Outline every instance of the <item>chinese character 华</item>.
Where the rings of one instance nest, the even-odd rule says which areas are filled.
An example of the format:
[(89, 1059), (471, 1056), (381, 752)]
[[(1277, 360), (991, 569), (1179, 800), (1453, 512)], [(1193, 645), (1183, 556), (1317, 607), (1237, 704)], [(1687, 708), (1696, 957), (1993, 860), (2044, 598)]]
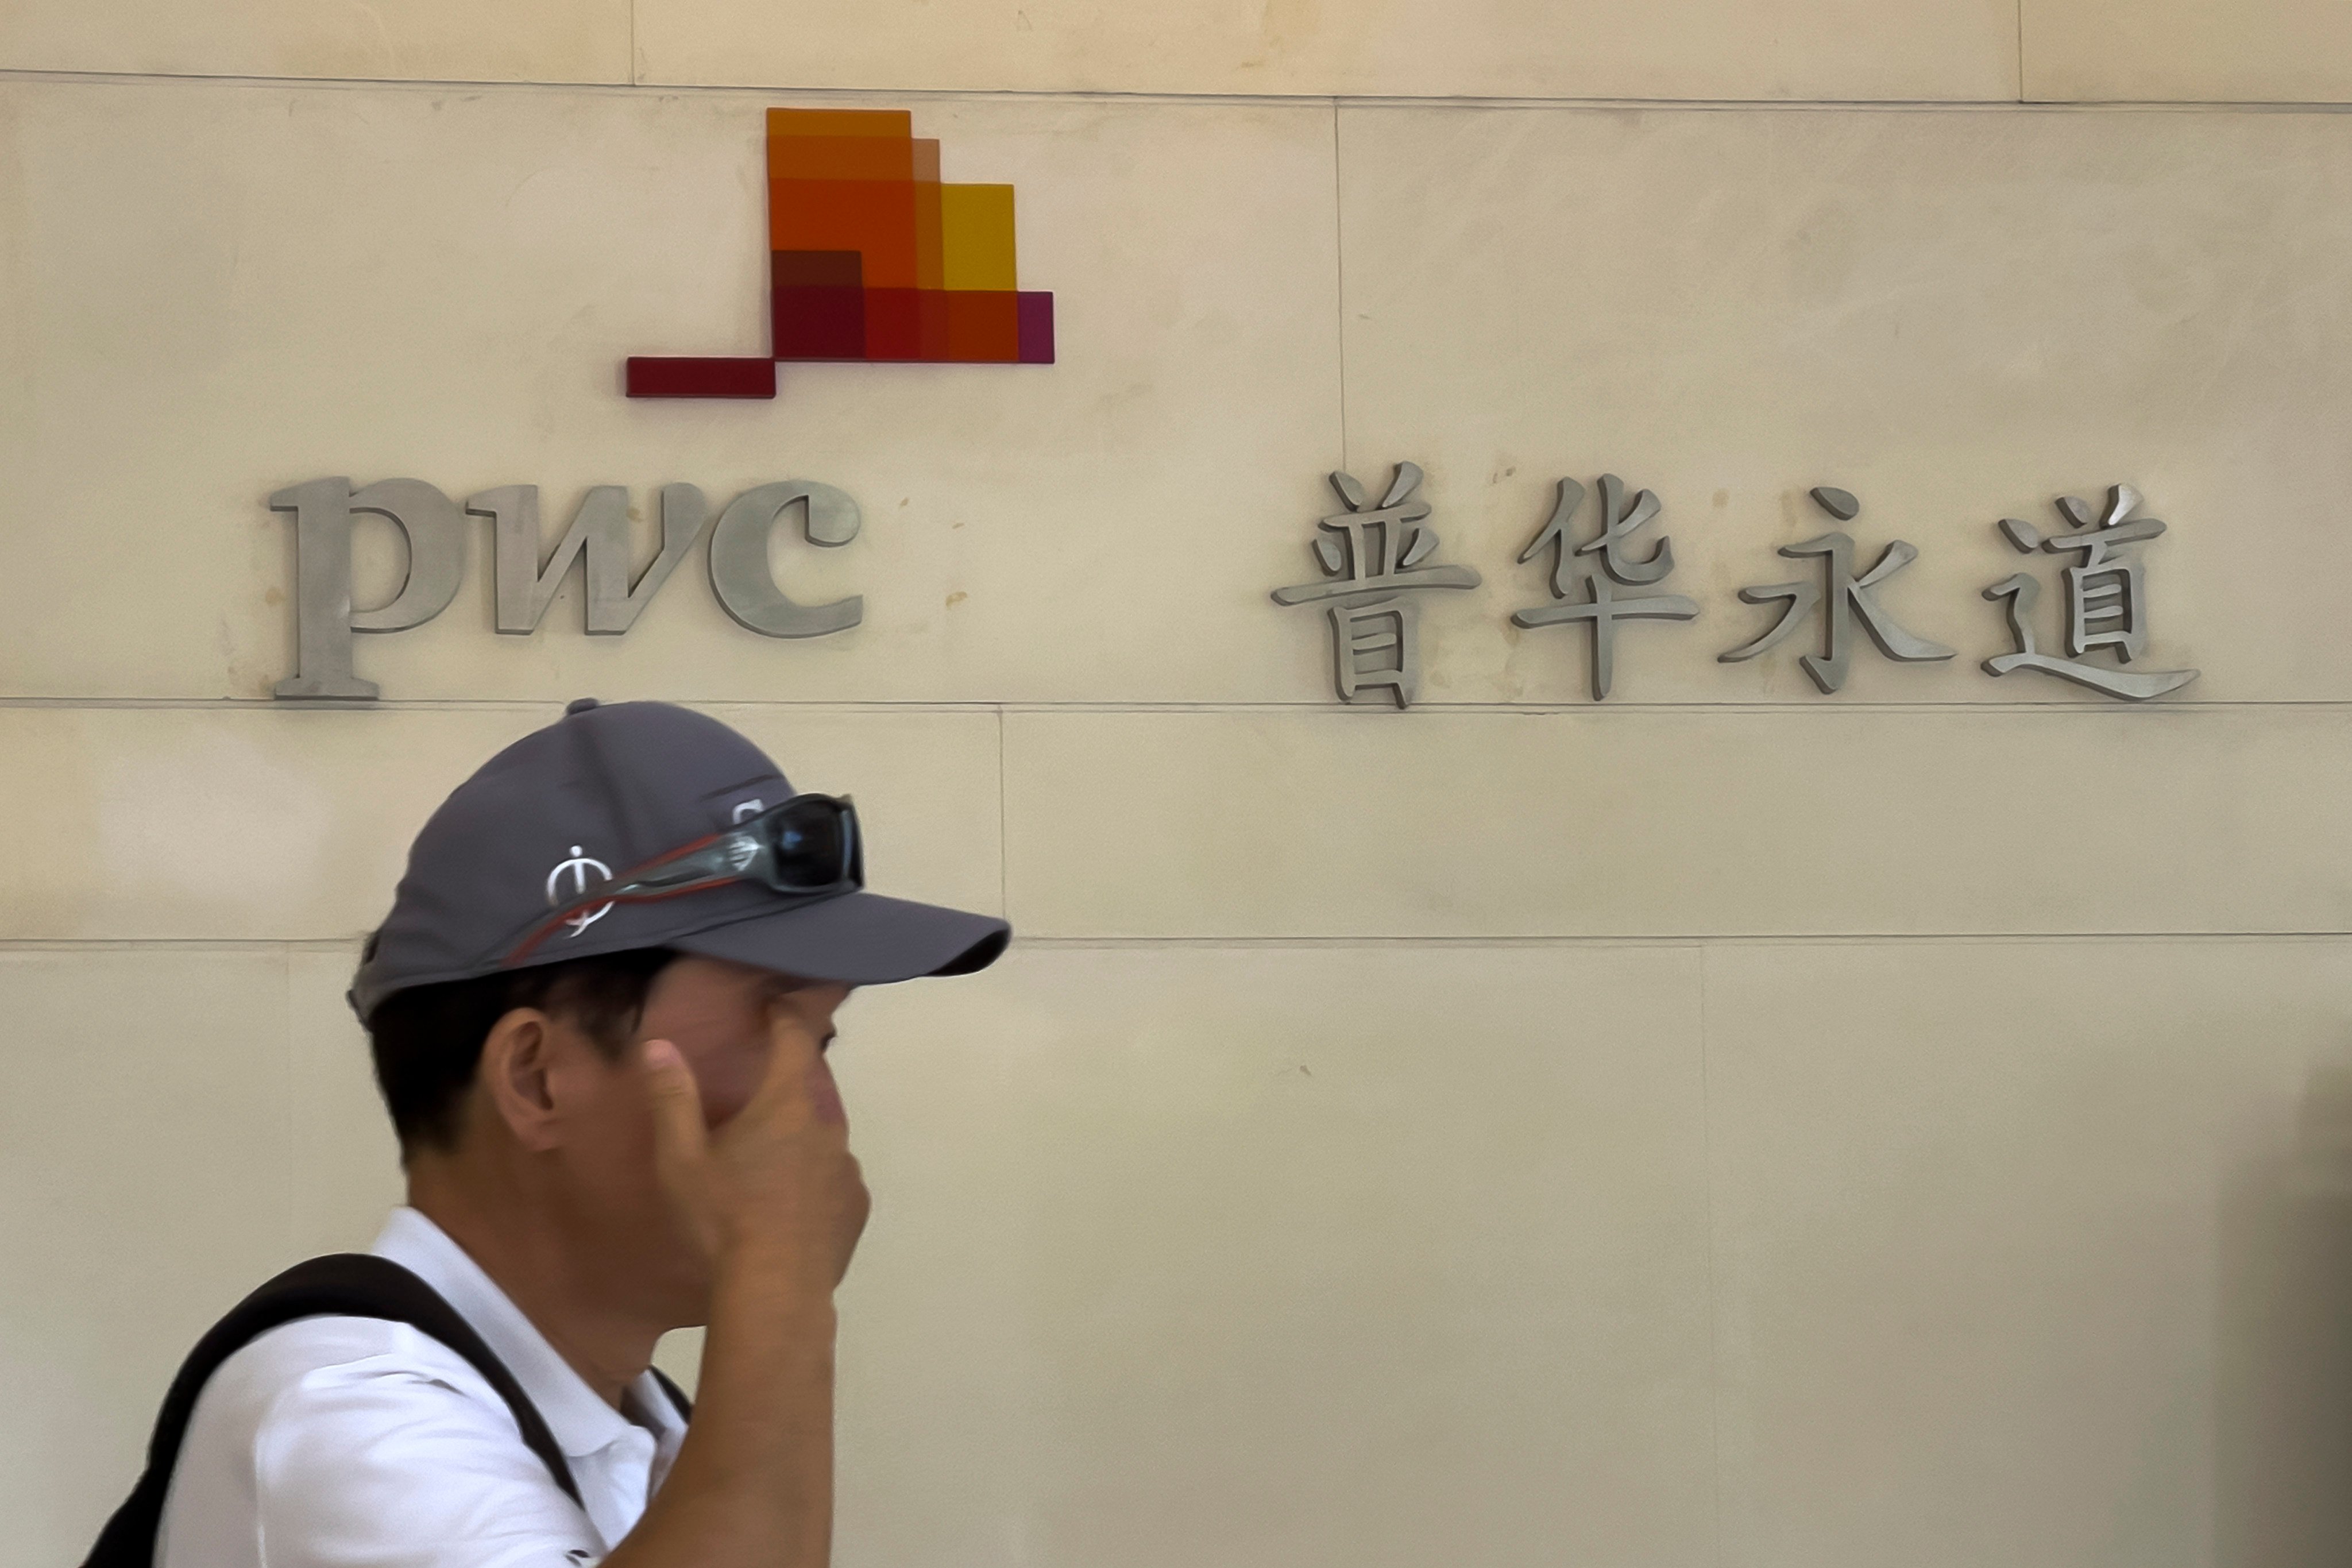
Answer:
[[(1572, 478), (1559, 480), (1557, 502), (1549, 521), (1518, 558), (1522, 563), (1535, 557), (1548, 542), (1556, 548), (1550, 583), (1557, 603), (1513, 613), (1512, 621), (1524, 627), (1586, 621), (1591, 629), (1591, 684), (1595, 701), (1607, 699), (1613, 680), (1613, 650), (1618, 621), (1628, 619), (1692, 620), (1699, 610), (1689, 597), (1668, 594), (1618, 595), (1613, 584), (1633, 587), (1660, 583), (1674, 568), (1671, 541), (1662, 536), (1647, 558), (1633, 560), (1627, 547), (1632, 536), (1657, 514), (1661, 505), (1654, 493), (1644, 489), (1628, 500), (1622, 479), (1608, 473), (1600, 479), (1600, 532), (1583, 544), (1571, 543), (1568, 528), (1585, 494), (1583, 486)], [(1575, 557), (1599, 555), (1599, 568), (1585, 570), (1586, 601), (1575, 601)]]
[(1365, 688), (1387, 688), (1400, 709), (1411, 705), (1416, 677), (1415, 601), (1407, 595), (1421, 589), (1475, 587), (1481, 579), (1474, 570), (1460, 566), (1423, 564), (1437, 547), (1437, 534), (1421, 522), (1431, 514), (1430, 504), (1415, 496), (1423, 474), (1416, 464), (1399, 463), (1388, 491), (1375, 507), (1360, 482), (1345, 471), (1328, 476), (1347, 510), (1320, 520), (1313, 551), (1327, 577), (1322, 582), (1275, 590), (1275, 602), (1289, 606), (1313, 602), (1325, 604), (1332, 631), (1337, 689), (1341, 700), (1353, 702)]
[(2167, 524), (2155, 519), (2130, 517), (2143, 498), (2130, 486), (2111, 486), (2105, 515), (2095, 517), (2087, 502), (2076, 497), (2061, 497), (2056, 505), (2074, 531), (2046, 539), (2021, 519), (2001, 519), (1998, 529), (2019, 552), (2080, 553), (2081, 562), (2066, 569), (2065, 658), (2039, 652), (2030, 619), (2042, 586), (2036, 579), (2021, 572), (1983, 591), (1985, 599), (2008, 601), (2007, 614), (2017, 651), (1986, 659), (1983, 668), (1997, 678), (2019, 669), (2036, 669), (2125, 700), (2142, 701), (2179, 689), (2200, 677), (2198, 669), (2128, 672), (2081, 661), (2084, 655), (2099, 647), (2112, 648), (2119, 661), (2128, 663), (2144, 652), (2147, 630), (2142, 563), (2135, 552), (2127, 557), (2114, 552), (2162, 534)]
[[(1868, 574), (1857, 578), (1853, 572), (1854, 540), (1844, 531), (1832, 531), (1779, 550), (1788, 558), (1823, 557), (1827, 600), (1823, 652), (1803, 656), (1799, 662), (1822, 693), (1837, 693), (1846, 679), (1852, 652), (1852, 622), (1856, 616), (1886, 658), (1906, 662), (1939, 661), (1955, 658), (1955, 650), (1916, 637), (1895, 623), (1874, 596), (1874, 590), (1917, 558), (1916, 549), (1901, 539), (1892, 542)], [(1785, 639), (1824, 598), (1824, 589), (1799, 582), (1742, 588), (1738, 597), (1749, 604), (1786, 601), (1780, 622), (1752, 642), (1717, 656), (1720, 663), (1753, 658)], [(1813, 500), (1840, 522), (1853, 520), (1860, 504), (1849, 491), (1820, 486), (1810, 491)]]

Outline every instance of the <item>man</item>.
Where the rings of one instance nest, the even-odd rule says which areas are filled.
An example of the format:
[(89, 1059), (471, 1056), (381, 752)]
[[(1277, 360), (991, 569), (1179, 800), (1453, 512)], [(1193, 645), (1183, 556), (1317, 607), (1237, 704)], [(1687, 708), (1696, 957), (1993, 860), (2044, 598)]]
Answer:
[[(717, 721), (665, 704), (583, 701), (488, 763), (448, 798), (418, 836), (389, 917), (369, 941), (352, 994), (400, 1141), (409, 1194), (374, 1245), (375, 1258), (320, 1260), (392, 1295), (428, 1286), (409, 1306), (319, 1316), (290, 1274), (256, 1295), (266, 1332), (233, 1314), (183, 1373), (185, 1435), (172, 1452), (168, 1400), (143, 1490), (163, 1499), (152, 1561), (163, 1568), (811, 1568), (830, 1556), (834, 1289), (860, 1236), (868, 1205), (824, 1052), (854, 986), (983, 968), (1009, 940), (1003, 921), (865, 893), (856, 818), (845, 800), (794, 795), (772, 762)], [(656, 1339), (672, 1328), (709, 1324), (692, 1425), (674, 1390), (648, 1370)], [(136, 1493), (109, 1536), (144, 1546)]]

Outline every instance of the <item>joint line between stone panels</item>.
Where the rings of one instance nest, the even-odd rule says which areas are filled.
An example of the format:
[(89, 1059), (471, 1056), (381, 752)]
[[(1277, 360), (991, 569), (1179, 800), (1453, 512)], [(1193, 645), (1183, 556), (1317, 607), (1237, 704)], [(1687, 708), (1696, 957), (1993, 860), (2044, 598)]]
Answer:
[[(2221, 712), (2237, 710), (2352, 710), (2352, 700), (2279, 700), (2168, 702), (2154, 709), (2111, 703), (1994, 701), (1841, 702), (1776, 701), (1767, 702), (1453, 702), (1428, 700), (1415, 702), (1414, 714), (1520, 716), (1668, 714), (1708, 716), (1864, 713), (1870, 714), (2005, 713), (2103, 717), (2145, 722), (2157, 713), (2171, 711)], [(1171, 714), (1320, 713), (1350, 722), (1411, 724), (1412, 716), (1351, 710), (1326, 699), (1285, 701), (1183, 702), (1110, 701), (1007, 702), (1011, 713)]]
[(1345, 230), (1343, 203), (1344, 182), (1341, 170), (1340, 101), (1336, 96), (1331, 101), (1334, 183), (1336, 344), (1338, 374), (1338, 405), (1339, 430), (1339, 468), (1349, 471), (1351, 457), (1349, 445), (1347, 349), (1348, 321), (1345, 289)]
[(284, 1207), (282, 1215), (288, 1256), (292, 1256), (300, 1240), (294, 1196), (301, 1181), (301, 1094), (303, 1084), (298, 1066), (300, 1048), (296, 1037), (294, 994), (294, 953), (289, 947), (280, 945), (282, 1066), (286, 1115)]
[[(2024, 103), (2029, 100), (2025, 95), (2025, 0), (2018, 0), (2018, 103)], [(630, 5), (635, 5), (638, 0), (630, 0)]]
[(1414, 98), (1361, 94), (1339, 100), (1350, 108), (1398, 109), (1578, 110), (1602, 112), (1641, 110), (1743, 113), (1759, 111), (1819, 112), (1996, 112), (2027, 108), (2038, 111), (2143, 111), (2352, 113), (2352, 101), (2158, 100), (2021, 100), (2017, 98), (1937, 100), (1695, 100), (1627, 98), (1446, 97)]
[[(295, 700), (249, 698), (144, 696), (52, 696), (0, 694), (0, 710), (184, 710), (225, 713), (348, 714), (439, 712), (541, 712), (559, 710), (564, 698), (441, 698), (390, 699), (369, 701)], [(999, 706), (996, 702), (928, 699), (824, 700), (721, 696), (667, 699), (691, 708), (745, 708), (890, 712), (984, 713)]]
[(1725, 1561), (1726, 1525), (1723, 1515), (1721, 1302), (1717, 1283), (1717, 1257), (1720, 1234), (1717, 1215), (1717, 1173), (1712, 1155), (1713, 1109), (1709, 1071), (1711, 1048), (1708, 984), (1709, 947), (1702, 943), (1696, 950), (1698, 982), (1698, 1056), (1704, 1191), (1706, 1194), (1705, 1237), (1706, 1317), (1709, 1358), (1710, 1469), (1715, 1563), (1720, 1568)]
[(997, 709), (997, 742), (999, 752), (999, 817), (1000, 916), (1009, 922), (1011, 916), (1009, 894), (1009, 808), (1007, 792), (1007, 731), (1006, 710), (1001, 703)]
[[(2345, 941), (2352, 938), (2352, 929), (2260, 931), (2160, 931), (1853, 932), (1787, 934), (1727, 932), (1492, 936), (1413, 935), (1319, 936), (1204, 935), (1150, 936), (1029, 934), (1018, 937), (1023, 947), (1075, 950), (1186, 949), (1293, 951), (1402, 950), (1431, 948), (1514, 951), (1606, 947), (1682, 948), (1717, 946), (1786, 947), (1842, 945), (2187, 942), (2242, 943)], [(58, 953), (260, 952), (352, 953), (362, 939), (356, 932), (349, 937), (310, 938), (132, 937), (116, 938), (0, 938), (0, 953)]]
[(1934, 944), (2008, 945), (2025, 942), (2089, 944), (2172, 942), (2237, 943), (2342, 941), (2352, 938), (2352, 929), (2282, 931), (2052, 931), (1829, 932), (1809, 933), (1723, 932), (1483, 936), (1435, 935), (1362, 935), (1346, 936), (1029, 934), (1019, 938), (1024, 947), (1076, 950), (1173, 949), (1295, 951), (1403, 950), (1432, 948), (1478, 950), (1541, 950), (1586, 947), (1698, 948), (1712, 946), (1778, 947)]
[(86, 938), (0, 938), (0, 952), (104, 953), (151, 951), (180, 952), (354, 952), (362, 938), (356, 934), (347, 938), (186, 938), (161, 937)]
[[(2352, 710), (2352, 700), (2177, 700), (2151, 708), (2093, 702), (1967, 700), (1891, 702), (1777, 700), (1758, 702), (1452, 702), (1430, 700), (1414, 704), (1414, 714), (1516, 716), (1583, 715), (1604, 719), (1613, 715), (1773, 716), (1857, 714), (2000, 714), (2096, 717), (2117, 722), (2157, 722), (2158, 713)], [(1208, 702), (1188, 701), (946, 701), (936, 700), (809, 700), (719, 697), (686, 699), (688, 707), (819, 711), (849, 715), (1031, 713), (1185, 715), (1273, 713), (1323, 715), (1350, 722), (1411, 724), (1412, 716), (1354, 711), (1327, 700)], [(342, 714), (454, 712), (554, 712), (559, 699), (415, 699), (361, 703), (298, 703), (265, 699), (0, 695), (0, 711), (203, 711), (217, 713)]]
[[(175, 71), (116, 71), (0, 68), (0, 81), (97, 85), (134, 85), (154, 82), (191, 83), (241, 87), (445, 90), (505, 89), (564, 91), (627, 89), (631, 82), (591, 79), (526, 81), (502, 79), (310, 77), (228, 72)], [(742, 89), (708, 89), (741, 92)]]
[(2085, 102), (2024, 102), (2010, 98), (1989, 100), (1772, 100), (1436, 95), (1423, 97), (1045, 89), (881, 89), (583, 80), (520, 81), (493, 79), (306, 77), (225, 72), (136, 72), (0, 68), (0, 81), (118, 84), (176, 81), (292, 89), (304, 87), (442, 90), (454, 89), (569, 91), (650, 91), (664, 94), (760, 95), (784, 92), (819, 100), (1096, 102), (1217, 107), (1311, 107), (1336, 102), (1353, 108), (1527, 110), (1843, 112), (1976, 112), (2020, 109), (2091, 112), (2170, 110), (2231, 113), (2352, 113), (2352, 103), (2315, 100), (2114, 100)]

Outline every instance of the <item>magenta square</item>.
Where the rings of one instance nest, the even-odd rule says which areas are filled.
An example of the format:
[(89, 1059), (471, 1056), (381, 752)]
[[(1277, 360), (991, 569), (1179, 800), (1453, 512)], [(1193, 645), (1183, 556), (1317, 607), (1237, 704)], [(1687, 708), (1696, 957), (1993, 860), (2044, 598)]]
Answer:
[(1055, 331), (1052, 292), (1016, 292), (1018, 363), (1054, 363), (1055, 356)]

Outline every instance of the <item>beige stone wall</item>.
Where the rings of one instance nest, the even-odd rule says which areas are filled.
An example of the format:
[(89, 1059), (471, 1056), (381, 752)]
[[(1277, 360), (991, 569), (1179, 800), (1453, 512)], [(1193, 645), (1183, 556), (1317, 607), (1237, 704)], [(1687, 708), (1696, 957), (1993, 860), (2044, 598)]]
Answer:
[[(0, 10), (0, 1420), (1, 1560), (70, 1561), (124, 1485), (168, 1370), (211, 1317), (278, 1265), (364, 1239), (397, 1184), (341, 987), (416, 824), (469, 767), (581, 693), (704, 703), (873, 818), (877, 885), (1009, 914), (1024, 940), (989, 976), (861, 997), (841, 1058), (880, 1208), (846, 1295), (843, 1564), (1517, 1564), (2317, 1568), (2352, 1544), (2352, 63), (2348, 13), (2319, 3), (1375, 0), (894, 5), (21, 0)], [(861, 628), (797, 646), (732, 625), (689, 564), (625, 638), (584, 637), (575, 580), (530, 638), (494, 636), (485, 538), (447, 614), (358, 649), (380, 707), (305, 711), (268, 698), (291, 666), (290, 544), (269, 492), (327, 473), (541, 488), (559, 520), (586, 485), (829, 480), (862, 502), (855, 545), (776, 557), (799, 597), (866, 596)], [(773, 104), (908, 106), (956, 178), (1017, 184), (1024, 285), (1056, 291), (1061, 363), (1028, 368), (788, 366), (773, 405), (627, 403), (620, 358), (756, 346), (762, 226), (758, 111)], [(2009, 645), (1980, 589), (2021, 565), (1991, 527), (2126, 480), (2173, 530), (2149, 552), (2155, 664), (2206, 673), (2149, 710), (1976, 668)], [(1423, 616), (1424, 703), (1403, 716), (1332, 703), (1322, 620), (1265, 597), (1306, 577), (1326, 470), (1422, 462), (1444, 559), (1486, 578)], [(1514, 565), (1563, 474), (1655, 488), (1699, 623), (1629, 629), (1611, 702), (1590, 701), (1580, 638), (1507, 624), (1546, 595), (1540, 564)], [(1958, 659), (1897, 667), (1864, 645), (1843, 693), (1817, 695), (1792, 656), (1717, 664), (1768, 618), (1736, 590), (1801, 574), (1773, 551), (1823, 528), (1806, 487), (1854, 490), (1865, 562), (1895, 536), (1922, 550), (1885, 601)], [(366, 536), (363, 593), (397, 569)]]

